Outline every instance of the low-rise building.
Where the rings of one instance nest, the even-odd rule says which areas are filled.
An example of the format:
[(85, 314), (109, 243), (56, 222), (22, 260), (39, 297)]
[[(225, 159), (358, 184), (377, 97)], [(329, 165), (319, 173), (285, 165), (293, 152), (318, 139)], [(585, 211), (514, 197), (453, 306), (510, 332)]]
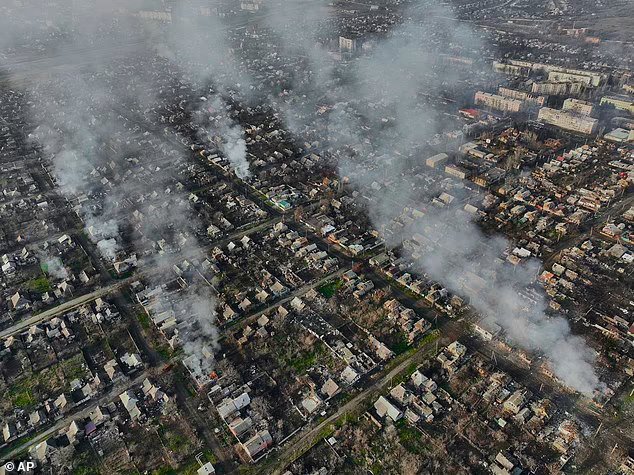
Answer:
[(250, 439), (246, 441), (243, 445), (245, 451), (249, 457), (252, 461), (262, 452), (268, 448), (273, 444), (273, 440), (268, 430), (264, 430), (259, 432)]
[(380, 396), (374, 405), (378, 415), (383, 418), (388, 416), (394, 423), (403, 417), (402, 411), (395, 406), (388, 400), (384, 396)]

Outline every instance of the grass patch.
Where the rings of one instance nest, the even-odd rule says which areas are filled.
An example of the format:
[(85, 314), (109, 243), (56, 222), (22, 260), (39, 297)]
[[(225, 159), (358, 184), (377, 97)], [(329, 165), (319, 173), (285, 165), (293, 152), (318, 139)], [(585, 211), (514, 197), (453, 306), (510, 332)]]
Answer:
[(178, 452), (184, 449), (188, 446), (188, 442), (184, 437), (177, 434), (170, 434), (167, 438), (167, 445), (173, 452)]
[(294, 356), (285, 358), (286, 365), (291, 367), (299, 374), (304, 374), (308, 369), (314, 365), (318, 358), (322, 357), (326, 354), (327, 350), (322, 342), (318, 341), (313, 346), (313, 351), (300, 352)]
[(376, 461), (371, 466), (369, 470), (370, 470), (373, 475), (378, 475), (382, 473), (383, 471), (383, 466), (380, 462)]
[(436, 329), (434, 329), (423, 337), (417, 344), (417, 348), (420, 348), (436, 340), (440, 337), (440, 331)]
[(400, 444), (409, 452), (415, 455), (422, 455), (426, 450), (423, 444), (423, 435), (416, 429), (412, 427), (403, 419), (400, 419), (395, 425), (398, 435)]
[[(160, 473), (164, 475), (169, 475), (173, 473), (180, 475), (196, 475), (200, 465), (194, 456), (191, 460), (179, 467), (177, 471), (165, 467), (164, 470), (169, 470), (165, 472)], [(215, 465), (218, 461), (214, 454), (209, 450), (204, 450), (203, 454), (200, 458), (203, 463), (209, 462)]]
[(333, 434), (335, 430), (335, 426), (332, 424), (328, 424), (321, 430), (315, 439), (315, 443), (321, 440), (329, 438)]
[(316, 360), (316, 355), (312, 352), (306, 353), (293, 358), (288, 361), (289, 366), (295, 369), (295, 371), (302, 374), (306, 372), (311, 366), (313, 366)]
[(398, 356), (408, 351), (411, 347), (408, 342), (406, 336), (401, 332), (395, 340), (395, 342), (391, 345), (390, 349), (393, 351), (396, 356)]
[(37, 379), (29, 378), (14, 385), (8, 390), (7, 395), (12, 407), (26, 410), (35, 404), (35, 400), (33, 396), (33, 391), (37, 384)]
[(171, 359), (174, 354), (173, 350), (168, 346), (166, 345), (161, 345), (156, 348), (157, 353), (161, 356), (162, 359), (167, 360)]
[(144, 312), (140, 312), (142, 313), (137, 314), (137, 318), (142, 328), (146, 330), (150, 329), (151, 325), (151, 321), (149, 316)]
[(439, 388), (443, 389), (446, 392), (452, 397), (454, 398), (458, 398), (458, 396), (449, 383), (450, 382), (444, 381), (440, 381), (442, 382), (438, 383)]
[(401, 283), (397, 280), (386, 275), (390, 283), (394, 285), (397, 289), (408, 297), (413, 300), (419, 300), (423, 298), (423, 296), (413, 291)]
[(336, 293), (343, 285), (343, 282), (340, 278), (335, 280), (327, 283), (321, 286), (317, 289), (319, 293), (321, 293), (325, 298), (329, 298), (333, 297)]
[(176, 475), (180, 474), (176, 470), (169, 466), (165, 466), (159, 468), (152, 471), (152, 475)]
[(213, 464), (217, 464), (218, 463), (218, 459), (212, 451), (208, 449), (204, 449), (206, 450), (203, 450), (203, 454), (200, 459), (204, 462), (209, 462)]
[(84, 379), (90, 375), (82, 353), (77, 353), (72, 357), (62, 361), (39, 372), (26, 375), (18, 381), (14, 382), (6, 391), (5, 396), (13, 407), (24, 409), (32, 407), (40, 398), (56, 395), (68, 389), (69, 383), (75, 379)]
[(23, 409), (31, 406), (34, 402), (31, 392), (30, 388), (25, 388), (17, 387), (19, 388), (14, 388), (9, 392), (9, 396), (11, 403), (13, 407)]
[(40, 293), (44, 293), (52, 290), (49, 280), (43, 275), (39, 277), (28, 281), (26, 285), (29, 290), (35, 292)]
[(98, 475), (102, 472), (97, 465), (94, 464), (98, 462), (91, 457), (88, 453), (84, 452), (79, 454), (75, 461), (74, 467), (71, 472), (72, 475)]
[(177, 383), (186, 389), (190, 396), (191, 397), (197, 397), (198, 392), (193, 386), (190, 378), (184, 374), (181, 367), (176, 367), (178, 368), (175, 374), (175, 378)]
[(397, 384), (405, 383), (417, 369), (419, 365), (419, 363), (415, 362), (413, 362), (406, 368), (404, 372), (400, 373), (398, 377), (393, 379), (393, 381), (394, 385), (399, 385)]
[(387, 364), (386, 369), (390, 370), (395, 367), (403, 361), (408, 358), (414, 353), (420, 350), (431, 343), (440, 338), (440, 331), (436, 329), (430, 332), (424, 336), (419, 340), (415, 346), (411, 347), (404, 353), (394, 358)]
[(80, 259), (73, 259), (69, 262), (67, 266), (72, 272), (72, 273), (79, 274), (90, 263), (87, 259), (82, 258)]
[(101, 472), (98, 467), (89, 466), (85, 465), (81, 465), (76, 467), (71, 471), (72, 475), (99, 475), (102, 473)]
[(188, 453), (190, 449), (190, 443), (188, 439), (183, 435), (172, 429), (164, 426), (160, 426), (158, 431), (159, 435), (163, 442), (165, 446), (174, 452), (179, 453)]
[(63, 372), (65, 377), (68, 381), (72, 381), (76, 379), (80, 379), (87, 378), (89, 374), (85, 360), (82, 353), (79, 353), (74, 356), (60, 363)]

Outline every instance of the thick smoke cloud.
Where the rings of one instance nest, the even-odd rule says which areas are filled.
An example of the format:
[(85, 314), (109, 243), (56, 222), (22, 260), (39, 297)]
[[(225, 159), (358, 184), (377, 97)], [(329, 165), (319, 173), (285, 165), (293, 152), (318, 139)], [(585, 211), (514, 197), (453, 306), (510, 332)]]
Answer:
[(231, 165), (237, 176), (244, 179), (250, 177), (249, 163), (247, 157), (247, 145), (244, 136), (244, 129), (230, 117), (228, 111), (231, 109), (221, 97), (215, 96), (210, 102), (205, 98), (202, 109), (194, 115), (194, 117), (201, 133), (199, 135), (203, 140), (207, 137), (213, 135), (217, 138), (215, 144), (227, 159)]
[(500, 258), (510, 245), (505, 239), (485, 237), (464, 212), (454, 209), (445, 211), (433, 213), (414, 223), (403, 233), (403, 238), (419, 239), (422, 243), (414, 247), (419, 255), (415, 260), (418, 269), (437, 279), (457, 294), (467, 296), (478, 311), (500, 325), (511, 340), (530, 350), (543, 354), (549, 361), (556, 375), (568, 385), (590, 395), (599, 384), (593, 368), (594, 354), (580, 337), (572, 335), (568, 322), (562, 317), (550, 317), (546, 315), (546, 301), (543, 293), (528, 293), (540, 269), (540, 263), (534, 260), (513, 267)]
[[(149, 280), (150, 285), (161, 285), (163, 276), (173, 275), (172, 264), (204, 256), (204, 249), (193, 234), (193, 229), (200, 226), (185, 192), (175, 186), (178, 178), (172, 174), (178, 165), (188, 159), (189, 150), (180, 143), (180, 152), (174, 152), (175, 137), (167, 137), (143, 120), (161, 105), (157, 92), (159, 88), (141, 62), (153, 62), (154, 47), (144, 43), (152, 38), (152, 31), (143, 31), (133, 13), (143, 2), (130, 1), (90, 0), (83, 2), (64, 0), (52, 6), (27, 0), (10, 11), (12, 16), (1, 19), (0, 50), (13, 54), (5, 68), (11, 74), (20, 60), (39, 61), (37, 53), (20, 45), (41, 45), (42, 54), (53, 57), (66, 66), (34, 75), (26, 82), (17, 84), (28, 92), (33, 129), (29, 139), (43, 151), (58, 187), (83, 221), (86, 233), (106, 261), (119, 261), (136, 251), (141, 254), (140, 270)], [(209, 370), (217, 347), (216, 302), (212, 291), (194, 280), (192, 285), (179, 293), (165, 297), (185, 322), (179, 336), (184, 350), (200, 369)], [(240, 160), (240, 135), (226, 122), (229, 135), (225, 142), (234, 159)], [(48, 259), (46, 264), (51, 275), (63, 278), (68, 273), (58, 260)], [(30, 21), (18, 27), (5, 20), (19, 17)], [(159, 244), (160, 237), (168, 240), (168, 244)], [(178, 67), (167, 64), (174, 74)], [(130, 256), (127, 261), (137, 262), (136, 256)], [(144, 180), (145, 174), (151, 174), (151, 180)], [(156, 252), (161, 246), (169, 252)]]
[[(413, 269), (468, 299), (477, 311), (500, 325), (513, 343), (546, 356), (558, 378), (570, 387), (589, 395), (601, 385), (593, 368), (595, 354), (580, 337), (574, 336), (566, 319), (546, 315), (546, 298), (541, 290), (532, 292), (539, 265), (536, 260), (514, 267), (504, 263), (503, 255), (510, 245), (503, 237), (485, 237), (470, 216), (457, 206), (450, 206), (440, 210), (431, 204), (436, 188), (428, 189), (424, 170), (420, 170), (420, 146), (445, 130), (440, 115), (432, 106), (418, 106), (420, 96), (437, 97), (445, 90), (457, 87), (464, 75), (477, 73), (476, 67), (464, 72), (444, 65), (443, 54), (468, 55), (471, 50), (477, 51), (480, 40), (472, 31), (454, 19), (453, 12), (446, 6), (429, 1), (421, 2), (405, 13), (405, 21), (371, 51), (352, 64), (344, 86), (336, 87), (328, 57), (313, 44), (295, 41), (286, 45), (286, 49), (303, 48), (303, 55), (308, 58), (313, 77), (321, 78), (311, 84), (312, 96), (296, 105), (294, 99), (285, 100), (285, 114), (292, 129), (297, 131), (322, 130), (325, 141), (335, 147), (339, 170), (367, 201), (370, 218), (390, 246), (403, 245), (409, 252)], [(318, 26), (326, 22), (326, 16), (300, 24), (302, 29), (292, 29), (296, 19), (291, 15), (278, 23), (276, 32), (284, 41), (299, 37), (316, 38)], [(335, 105), (317, 120), (305, 110), (327, 97)], [(325, 12), (314, 2), (312, 12)], [(464, 195), (457, 185), (455, 193)]]
[(241, 129), (238, 125), (223, 124), (224, 129), (220, 132), (223, 138), (221, 148), (234, 169), (237, 176), (241, 178), (247, 178), (249, 175), (249, 164), (246, 155), (247, 149), (243, 131)]
[(208, 103), (205, 95), (201, 109), (194, 114), (193, 118), (201, 130), (200, 138), (212, 134), (219, 137), (218, 148), (228, 160), (238, 177), (245, 178), (250, 176), (247, 154), (247, 146), (241, 126), (228, 115), (228, 107), (223, 97), (233, 97), (239, 93), (243, 99), (251, 98), (254, 89), (253, 82), (229, 37), (229, 29), (216, 14), (209, 11), (198, 2), (187, 0), (174, 4), (171, 14), (172, 21), (163, 27), (146, 23), (146, 30), (156, 43), (156, 51), (181, 69), (185, 78), (194, 86), (202, 90), (210, 87), (214, 92)]
[[(477, 57), (472, 67), (462, 70), (443, 60), (448, 54), (466, 56), (481, 45), (479, 37), (453, 15), (451, 9), (433, 0), (414, 2), (399, 24), (357, 59), (348, 60), (345, 71), (333, 61), (321, 39), (338, 33), (326, 28), (331, 10), (325, 1), (284, 0), (265, 16), (265, 26), (281, 45), (281, 54), (300, 58), (302, 68), (292, 74), (289, 91), (270, 91), (270, 100), (284, 115), (289, 129), (302, 138), (317, 139), (366, 204), (370, 217), (389, 245), (405, 247), (415, 270), (467, 298), (479, 313), (498, 323), (514, 343), (548, 357), (557, 376), (572, 388), (589, 394), (600, 385), (592, 366), (595, 356), (582, 339), (573, 335), (566, 320), (546, 314), (546, 299), (541, 291), (534, 292), (534, 279), (540, 264), (534, 260), (512, 268), (500, 259), (510, 244), (504, 238), (484, 236), (471, 218), (456, 205), (439, 209), (429, 203), (438, 193), (420, 166), (423, 146), (446, 130), (443, 116), (431, 103), (448, 90), (456, 91), (465, 75), (478, 75)], [(104, 169), (113, 158), (109, 152), (103, 156), (104, 138), (117, 134), (125, 144), (128, 130), (120, 130), (121, 117), (113, 110), (128, 109), (131, 101), (140, 112), (155, 102), (152, 86), (139, 70), (136, 88), (103, 86), (98, 79), (85, 80), (85, 74), (63, 81), (61, 91), (51, 90), (56, 99), (39, 105), (37, 138), (51, 157), (60, 187), (70, 198), (83, 193), (93, 197), (92, 205), (80, 208), (84, 221), (100, 231), (95, 235), (105, 255), (117, 254), (121, 229), (129, 220), (120, 206), (130, 194), (151, 198), (156, 191), (147, 189), (143, 183), (114, 184), (104, 181)], [(206, 104), (216, 103), (214, 119), (204, 118), (197, 125), (220, 137), (219, 146), (241, 178), (249, 175), (243, 131), (227, 114), (225, 97), (254, 98), (255, 83), (245, 69), (231, 32), (213, 12), (203, 15), (195, 2), (183, 1), (174, 6), (171, 24), (142, 29), (129, 27), (129, 37), (149, 41), (195, 85), (205, 89), (212, 83), (216, 96)], [(73, 34), (60, 40), (57, 50), (75, 57), (80, 45), (95, 43), (95, 31), (101, 42), (99, 52), (77, 62), (90, 65), (88, 72), (103, 72), (106, 52), (120, 43), (104, 33), (114, 17), (124, 30), (130, 15), (115, 15), (115, 11), (136, 11), (140, 5), (133, 2), (122, 4), (94, 0), (87, 5), (96, 7), (90, 21), (73, 25)], [(206, 316), (213, 315), (213, 297), (193, 290), (183, 304), (185, 311), (205, 317), (199, 319), (200, 333), (183, 331), (187, 352), (198, 354), (215, 347), (216, 333)], [(23, 34), (22, 26), (8, 25), (0, 36), (1, 45), (10, 50), (20, 43), (15, 37)], [(54, 28), (36, 20), (26, 29), (31, 37)], [(469, 194), (457, 184), (442, 184), (462, 201)], [(34, 4), (27, 3), (24, 18), (42, 19)], [(174, 192), (170, 197), (170, 205), (182, 206), (184, 199)], [(76, 2), (65, 0), (60, 11), (73, 10)], [(257, 83), (258, 99), (267, 93)], [(320, 105), (327, 105), (326, 112), (315, 114)], [(125, 160), (125, 153), (117, 153), (114, 160)], [(152, 229), (146, 217), (140, 226)], [(148, 217), (160, 209), (140, 213)], [(193, 238), (187, 246), (198, 249)], [(199, 116), (209, 113), (204, 104)], [(93, 176), (88, 186), (83, 178)]]
[(215, 308), (210, 307), (210, 302), (214, 302), (215, 298), (210, 291), (203, 288), (189, 289), (186, 298), (180, 299), (176, 305), (176, 311), (185, 313), (191, 317), (189, 325), (180, 329), (179, 335), (183, 343), (184, 353), (190, 356), (189, 365), (195, 373), (204, 374), (209, 374), (213, 368), (215, 352), (219, 349), (219, 332), (213, 321), (209, 318), (210, 312), (215, 312)]
[(39, 255), (42, 269), (48, 274), (53, 277), (60, 280), (64, 280), (69, 277), (69, 273), (63, 264), (62, 260), (56, 256), (50, 256), (46, 254)]
[(184, 0), (173, 3), (170, 23), (164, 26), (152, 25), (147, 26), (157, 43), (158, 52), (180, 66), (189, 81), (203, 85), (211, 80), (220, 94), (239, 91), (245, 93), (253, 89), (252, 80), (241, 61), (229, 35), (230, 31), (214, 11), (209, 11), (198, 2), (191, 0)]

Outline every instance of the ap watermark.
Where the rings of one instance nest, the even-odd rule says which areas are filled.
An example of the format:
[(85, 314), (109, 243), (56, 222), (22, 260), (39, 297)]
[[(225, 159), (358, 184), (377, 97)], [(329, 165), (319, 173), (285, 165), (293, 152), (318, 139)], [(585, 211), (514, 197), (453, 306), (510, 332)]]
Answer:
[(32, 460), (27, 460), (25, 461), (7, 461), (4, 465), (5, 473), (9, 474), (10, 473), (25, 473), (32, 472), (36, 467), (36, 462)]

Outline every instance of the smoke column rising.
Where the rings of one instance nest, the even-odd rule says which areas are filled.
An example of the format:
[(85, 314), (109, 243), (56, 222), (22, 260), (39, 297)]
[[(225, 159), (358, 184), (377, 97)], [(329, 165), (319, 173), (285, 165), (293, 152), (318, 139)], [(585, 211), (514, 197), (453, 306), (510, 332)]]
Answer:
[[(593, 367), (595, 354), (580, 337), (573, 335), (567, 321), (561, 317), (552, 317), (546, 314), (546, 298), (542, 290), (532, 299), (524, 297), (532, 287), (540, 265), (535, 259), (514, 268), (503, 262), (502, 255), (511, 244), (502, 237), (485, 237), (467, 213), (455, 206), (441, 211), (429, 204), (437, 190), (428, 189), (421, 171), (411, 172), (424, 157), (417, 154), (418, 147), (444, 129), (433, 106), (418, 106), (419, 93), (434, 97), (439, 97), (444, 89), (459, 86), (467, 74), (477, 74), (477, 66), (466, 73), (442, 66), (442, 54), (452, 48), (464, 55), (480, 48), (480, 39), (462, 23), (458, 22), (450, 9), (435, 2), (418, 2), (404, 14), (406, 20), (368, 54), (363, 56), (350, 67), (354, 74), (345, 87), (335, 88), (331, 79), (325, 86), (313, 83), (313, 95), (306, 102), (315, 103), (327, 93), (337, 98), (340, 103), (318, 120), (326, 120), (324, 140), (339, 147), (338, 160), (339, 170), (368, 201), (368, 211), (374, 224), (381, 232), (389, 245), (407, 244), (414, 269), (459, 294), (467, 297), (476, 310), (500, 325), (514, 344), (547, 356), (557, 377), (570, 387), (589, 395), (601, 385)], [(286, 30), (278, 35), (284, 40), (301, 36), (316, 37), (318, 25), (327, 21), (326, 15), (306, 23), (295, 23), (292, 14), (285, 21), (277, 20)], [(327, 56), (315, 47), (296, 42), (286, 45), (287, 49), (306, 47), (303, 53), (310, 61), (311, 70), (320, 71), (315, 77), (331, 74)], [(287, 101), (286, 115), (292, 130), (317, 130), (324, 125), (315, 119), (308, 119), (299, 128), (296, 123), (306, 117), (305, 110)], [(352, 156), (344, 151), (353, 147), (359, 152)], [(410, 212), (415, 209), (424, 210), (424, 217)], [(301, 29), (292, 29), (299, 24)]]
[[(139, 119), (160, 105), (155, 93), (158, 86), (136, 58), (152, 61), (152, 49), (144, 52), (142, 44), (129, 50), (118, 45), (122, 42), (136, 43), (142, 30), (132, 16), (119, 14), (120, 7), (131, 8), (141, 3), (103, 0), (89, 0), (81, 5), (71, 0), (64, 0), (52, 9), (27, 0), (0, 21), (0, 50), (9, 51), (26, 38), (34, 44), (40, 44), (76, 65), (50, 76), (45, 73), (34, 75), (25, 85), (30, 101), (33, 130), (30, 139), (42, 149), (61, 192), (72, 204), (84, 223), (86, 232), (106, 261), (115, 261), (123, 251), (123, 243), (133, 235), (132, 247), (145, 254), (138, 262), (150, 285), (160, 285), (162, 281), (152, 276), (170, 276), (173, 263), (204, 256), (204, 249), (192, 234), (191, 229), (200, 226), (185, 193), (177, 190), (174, 172), (179, 164), (188, 160), (188, 148), (174, 155), (164, 137)], [(195, 282), (177, 295), (171, 303), (186, 322), (179, 336), (186, 354), (194, 359), (202, 369), (208, 370), (217, 344), (215, 297), (211, 290)], [(156, 248), (158, 239), (163, 236), (176, 244), (169, 255), (148, 253), (148, 246)], [(240, 153), (240, 137), (227, 123), (232, 156)], [(49, 262), (49, 273), (61, 277), (66, 269)], [(19, 18), (30, 19), (19, 27), (5, 20)], [(143, 180), (144, 173), (151, 173), (152, 180)], [(124, 238), (123, 231), (137, 229)], [(86, 51), (86, 45), (96, 46), (95, 50)]]
[(198, 138), (203, 141), (208, 137), (214, 135), (218, 137), (218, 141), (217, 146), (229, 162), (238, 177), (242, 179), (245, 179), (251, 176), (247, 154), (247, 145), (244, 136), (244, 131), (239, 123), (236, 122), (230, 117), (228, 112), (229, 108), (225, 101), (216, 94), (210, 102), (205, 96), (200, 109), (193, 114), (193, 119), (199, 131)]
[[(274, 105), (282, 110), (289, 128), (301, 138), (306, 134), (316, 135), (329, 149), (342, 177), (346, 177), (367, 201), (370, 218), (390, 246), (402, 245), (410, 252), (412, 265), (418, 272), (467, 297), (479, 312), (498, 323), (515, 344), (548, 357), (557, 376), (568, 385), (589, 395), (600, 385), (593, 367), (595, 355), (582, 339), (572, 334), (566, 319), (546, 315), (546, 297), (541, 292), (528, 299), (540, 263), (533, 261), (511, 268), (500, 259), (510, 243), (502, 237), (485, 237), (470, 217), (455, 205), (440, 210), (429, 204), (439, 190), (427, 185), (426, 172), (419, 169), (419, 148), (445, 129), (442, 116), (431, 104), (419, 105), (421, 97), (439, 98), (446, 89), (460, 89), (465, 78), (479, 75), (477, 63), (464, 72), (442, 62), (447, 53), (467, 56), (483, 47), (479, 37), (464, 23), (458, 22), (450, 8), (433, 0), (415, 2), (404, 14), (404, 20), (364, 55), (348, 63), (344, 81), (337, 81), (338, 68), (316, 40), (326, 34), (337, 36), (326, 28), (329, 10), (325, 1), (304, 2), (285, 0), (267, 19), (267, 27), (281, 44), (283, 54), (301, 56), (308, 68), (294, 75), (293, 88), (285, 97), (272, 97)], [(220, 95), (237, 90), (246, 97), (253, 92), (253, 83), (232, 48), (229, 30), (215, 16), (207, 20), (217, 23), (213, 29), (190, 12), (192, 2), (182, 2), (184, 22), (175, 22), (167, 28), (166, 42), (158, 48), (185, 71), (194, 83), (213, 80)], [(99, 114), (87, 114), (71, 100), (62, 110), (75, 126), (71, 134), (64, 132), (52, 148), (58, 158), (55, 165), (62, 188), (82, 190), (81, 177), (107, 163), (86, 153), (100, 148), (102, 137), (117, 129), (116, 113), (112, 118), (103, 103), (125, 104), (133, 94), (109, 89), (101, 90), (93, 84), (88, 96)], [(239, 176), (247, 176), (248, 168), (243, 132), (228, 118), (219, 118), (222, 149)], [(121, 223), (117, 198), (86, 214), (104, 222)], [(82, 30), (100, 30), (103, 19), (97, 15)], [(321, 102), (333, 104), (329, 111), (316, 117), (315, 108)], [(111, 252), (108, 247), (117, 237), (103, 233), (104, 252)], [(193, 351), (203, 351), (196, 338), (186, 344)], [(147, 29), (146, 36), (151, 39), (163, 29)], [(467, 193), (456, 184), (451, 185), (456, 195)], [(108, 2), (102, 1), (97, 11), (107, 10)], [(57, 128), (50, 120), (42, 124), (50, 129)], [(209, 339), (214, 341), (214, 327), (208, 329)], [(65, 166), (70, 156), (75, 161), (72, 167)], [(143, 89), (153, 88), (139, 79)]]
[(46, 254), (43, 254), (39, 256), (43, 270), (48, 274), (60, 280), (66, 280), (69, 276), (69, 272), (64, 266), (60, 258), (56, 256), (52, 257)]

